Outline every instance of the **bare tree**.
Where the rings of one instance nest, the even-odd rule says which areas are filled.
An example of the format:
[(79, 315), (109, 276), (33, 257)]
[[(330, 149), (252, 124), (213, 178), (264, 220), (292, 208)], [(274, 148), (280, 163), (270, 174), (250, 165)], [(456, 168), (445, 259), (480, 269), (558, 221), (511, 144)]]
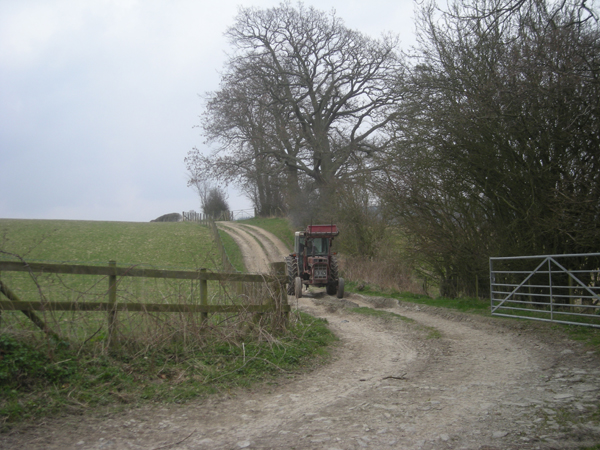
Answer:
[(204, 155), (196, 149), (189, 153), (185, 161), (193, 179), (215, 179), (220, 181), (236, 183), (253, 202), (256, 209), (261, 216), (268, 216), (285, 210), (284, 197), (286, 189), (284, 171), (286, 167), (271, 156), (270, 148), (281, 144), (287, 138), (283, 133), (277, 138), (277, 130), (283, 128), (274, 126), (272, 116), (262, 100), (260, 90), (252, 89), (251, 80), (239, 80), (235, 83), (230, 79), (226, 86), (211, 96), (208, 100), (203, 118), (202, 128), (208, 143), (216, 143), (219, 147), (212, 155)]
[[(394, 105), (400, 98), (394, 84), (402, 69), (402, 63), (396, 51), (397, 40), (389, 35), (377, 41), (347, 28), (334, 13), (328, 14), (300, 4), (293, 8), (288, 2), (276, 7), (264, 10), (253, 8), (241, 8), (234, 25), (226, 32), (235, 51), (226, 64), (220, 90), (209, 95), (207, 112), (203, 119), (203, 128), (209, 140), (221, 144), (215, 153), (225, 155), (211, 165), (215, 173), (222, 176), (231, 168), (262, 156), (285, 174), (288, 194), (300, 192), (303, 176), (311, 180), (324, 204), (330, 204), (336, 179), (348, 179), (370, 167), (368, 163), (376, 153), (389, 146), (390, 140), (386, 130), (394, 113)], [(222, 106), (225, 98), (236, 98), (241, 109)], [(188, 166), (193, 165), (199, 152), (195, 149), (188, 157)], [(232, 139), (238, 144), (233, 149), (228, 146)]]
[(227, 202), (227, 194), (222, 188), (213, 185), (205, 179), (201, 178), (195, 173), (188, 173), (188, 186), (192, 187), (197, 193), (199, 197), (201, 206), (203, 213), (215, 219), (222, 215), (222, 213), (229, 211), (229, 206)]
[(229, 206), (226, 199), (226, 194), (223, 189), (217, 187), (213, 187), (209, 189), (206, 199), (206, 201), (203, 205), (203, 212), (207, 215), (216, 219), (220, 218), (223, 214), (229, 211)]

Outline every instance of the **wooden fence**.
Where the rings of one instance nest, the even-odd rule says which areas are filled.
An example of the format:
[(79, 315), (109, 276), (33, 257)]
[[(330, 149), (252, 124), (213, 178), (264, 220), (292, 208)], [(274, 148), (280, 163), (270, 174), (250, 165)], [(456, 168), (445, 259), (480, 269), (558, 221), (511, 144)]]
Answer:
[(202, 223), (206, 225), (210, 220), (223, 221), (233, 221), (253, 218), (257, 216), (255, 209), (243, 209), (245, 210), (223, 211), (219, 216), (215, 217), (203, 213), (199, 213), (195, 211), (182, 212), (182, 221), (190, 221)]
[(234, 212), (230, 211), (226, 211), (222, 212), (219, 216), (215, 217), (206, 214), (193, 211), (185, 212), (185, 210), (182, 214), (182, 221), (188, 221), (197, 222), (208, 226), (209, 221), (215, 220), (220, 221), (231, 221), (235, 220)]
[[(0, 261), (0, 272), (7, 271), (77, 275), (95, 275), (108, 277), (107, 302), (37, 301), (23, 301), (6, 285), (0, 279), (0, 292), (9, 300), (0, 300), (0, 315), (3, 310), (14, 310), (21, 311), (38, 327), (48, 334), (56, 335), (34, 311), (106, 311), (107, 315), (109, 345), (114, 341), (116, 318), (119, 311), (140, 312), (161, 312), (165, 313), (176, 312), (199, 313), (204, 321), (212, 313), (233, 313), (248, 312), (258, 314), (270, 313), (278, 315), (285, 321), (290, 310), (285, 293), (287, 280), (284, 263), (272, 263), (272, 274), (211, 273), (204, 269), (193, 271), (166, 270), (129, 267), (117, 267), (116, 261), (110, 261), (108, 266), (99, 266), (63, 264), (32, 263), (9, 261)], [(198, 304), (132, 303), (118, 303), (117, 294), (118, 277), (141, 277), (200, 281), (200, 298)], [(208, 305), (208, 283), (209, 279), (223, 282), (266, 283), (269, 287), (270, 296), (263, 304), (247, 305)]]

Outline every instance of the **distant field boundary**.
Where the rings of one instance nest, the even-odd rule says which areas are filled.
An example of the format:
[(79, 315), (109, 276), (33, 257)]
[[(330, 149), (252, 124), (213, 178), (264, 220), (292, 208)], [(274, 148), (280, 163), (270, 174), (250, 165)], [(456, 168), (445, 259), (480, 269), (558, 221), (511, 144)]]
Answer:
[(197, 222), (208, 225), (210, 221), (235, 221), (248, 219), (256, 217), (256, 209), (244, 209), (242, 210), (224, 211), (218, 216), (214, 217), (204, 213), (199, 213), (195, 211), (191, 211), (187, 212), (183, 211), (181, 217), (181, 221), (188, 221)]
[[(7, 271), (80, 275), (95, 275), (108, 277), (107, 302), (31, 301), (23, 301), (6, 285), (0, 279), (0, 291), (8, 300), (0, 300), (0, 310), (15, 310), (22, 311), (37, 327), (50, 334), (57, 335), (33, 312), (46, 310), (61, 311), (106, 311), (109, 331), (107, 338), (110, 344), (114, 342), (116, 315), (120, 311), (143, 312), (168, 312), (201, 313), (203, 321), (207, 319), (209, 313), (270, 313), (278, 315), (285, 321), (291, 309), (285, 300), (287, 277), (284, 273), (284, 263), (272, 263), (273, 274), (210, 273), (205, 268), (194, 271), (152, 269), (129, 267), (117, 267), (115, 261), (110, 261), (108, 266), (99, 266), (68, 264), (31, 263), (12, 261), (0, 261), (0, 272)], [(179, 304), (117, 303), (117, 286), (119, 277), (136, 277), (193, 280), (200, 281), (200, 293), (199, 304)], [(209, 279), (224, 282), (263, 283), (268, 286), (269, 298), (264, 299), (263, 304), (231, 305), (208, 305), (208, 283)]]

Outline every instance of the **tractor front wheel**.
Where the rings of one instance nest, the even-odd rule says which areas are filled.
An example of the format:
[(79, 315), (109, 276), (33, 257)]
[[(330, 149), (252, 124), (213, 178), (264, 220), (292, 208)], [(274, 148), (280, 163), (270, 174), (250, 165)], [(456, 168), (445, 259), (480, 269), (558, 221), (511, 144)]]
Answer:
[(288, 256), (286, 259), (286, 268), (288, 277), (287, 294), (290, 295), (294, 295), (295, 291), (295, 280), (298, 275), (298, 265), (297, 261), (295, 257)]
[(337, 293), (337, 298), (341, 298), (340, 299), (344, 297), (344, 280), (343, 278), (339, 278), (338, 282)]
[(294, 283), (294, 285), (295, 295), (298, 299), (302, 297), (302, 280), (300, 277), (296, 277)]
[(328, 283), (326, 287), (326, 291), (328, 295), (332, 296), (336, 295), (337, 291), (337, 283), (334, 281), (332, 281)]

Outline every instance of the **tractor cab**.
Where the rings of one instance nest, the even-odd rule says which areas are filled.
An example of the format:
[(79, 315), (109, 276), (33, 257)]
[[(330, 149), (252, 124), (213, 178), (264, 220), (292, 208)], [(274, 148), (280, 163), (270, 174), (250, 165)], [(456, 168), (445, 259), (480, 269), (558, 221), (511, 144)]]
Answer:
[(306, 238), (305, 232), (295, 232), (295, 253), (298, 255), (299, 261), (304, 261), (304, 256), (311, 258), (318, 256), (328, 256), (330, 250), (332, 238), (320, 237), (312, 237)]

